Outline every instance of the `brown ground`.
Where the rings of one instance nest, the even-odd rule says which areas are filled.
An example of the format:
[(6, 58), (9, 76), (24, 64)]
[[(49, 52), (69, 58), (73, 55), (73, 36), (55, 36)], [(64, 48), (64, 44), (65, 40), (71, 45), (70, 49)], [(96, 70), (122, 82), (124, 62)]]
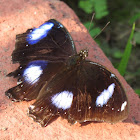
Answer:
[[(85, 28), (79, 21), (79, 20), (72, 10), (65, 4), (57, 0), (19, 0), (21, 1), (15, 0), (1, 0), (0, 3), (0, 59), (0, 96), (0, 140), (33, 140), (66, 139), (85, 139), (83, 140), (90, 139), (94, 140), (99, 139), (130, 140), (136, 140), (140, 139), (140, 100), (133, 90), (119, 74), (117, 70), (113, 68), (113, 66), (87, 32)], [(36, 27), (40, 25), (51, 18), (57, 19), (64, 24), (71, 34), (74, 40), (77, 47), (77, 52), (83, 48), (89, 48), (89, 59), (100, 63), (105, 66), (117, 75), (122, 83), (127, 93), (130, 104), (130, 111), (128, 119), (123, 122), (118, 123), (113, 125), (105, 123), (91, 123), (81, 127), (78, 123), (72, 126), (65, 120), (59, 118), (48, 126), (42, 129), (38, 124), (33, 122), (26, 114), (27, 108), (32, 102), (28, 102), (13, 103), (5, 96), (4, 92), (9, 88), (16, 85), (16, 80), (11, 78), (6, 78), (5, 75), (15, 69), (19, 64), (12, 65), (11, 60), (11, 54), (14, 48), (16, 34), (23, 33), (29, 28)]]

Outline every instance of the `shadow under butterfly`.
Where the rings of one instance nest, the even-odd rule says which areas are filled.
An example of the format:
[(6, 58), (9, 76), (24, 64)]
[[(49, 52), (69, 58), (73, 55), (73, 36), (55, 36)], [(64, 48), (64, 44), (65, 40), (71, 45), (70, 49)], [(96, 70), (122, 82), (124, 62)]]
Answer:
[(15, 49), (12, 54), (12, 59), (13, 63), (18, 63), (21, 65), (15, 70), (7, 75), (18, 79), (17, 86), (10, 89), (5, 93), (11, 100), (15, 102), (22, 101), (28, 101), (36, 99), (33, 105), (30, 106), (28, 110), (28, 115), (34, 119), (34, 121), (39, 122), (41, 126), (45, 126), (54, 120), (59, 116), (63, 118), (68, 120), (69, 123), (73, 124), (77, 122), (81, 123), (88, 121), (99, 121), (104, 122), (115, 123), (123, 120), (127, 118), (128, 114), (128, 101), (124, 90), (121, 84), (115, 75), (99, 64), (85, 59), (88, 54), (88, 50), (83, 50), (77, 54), (73, 41), (70, 35), (66, 29), (62, 24), (55, 20), (51, 19), (40, 26), (40, 27), (28, 30), (24, 33), (16, 36), (16, 40)]

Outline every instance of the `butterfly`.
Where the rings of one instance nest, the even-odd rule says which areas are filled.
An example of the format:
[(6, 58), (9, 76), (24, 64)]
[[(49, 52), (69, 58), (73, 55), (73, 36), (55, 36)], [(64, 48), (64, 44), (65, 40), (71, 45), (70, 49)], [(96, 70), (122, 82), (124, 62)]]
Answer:
[(28, 101), (36, 99), (34, 103), (29, 107), (28, 111), (28, 115), (33, 118), (33, 120), (41, 124), (41, 126), (46, 126), (60, 116), (65, 119), (67, 119), (70, 124), (74, 124), (77, 122), (82, 123), (88, 121), (97, 121), (102, 122), (115, 123), (123, 120), (127, 118), (128, 114), (128, 100), (126, 95), (124, 89), (118, 79), (113, 73), (103, 66), (99, 64), (85, 59), (88, 55), (88, 50), (82, 50), (77, 54), (73, 39), (65, 27), (61, 23), (54, 19), (50, 19), (37, 28), (29, 29), (24, 33), (16, 36), (15, 49), (12, 54), (12, 59), (13, 63), (19, 63), (20, 65), (16, 70), (8, 74), (9, 77), (13, 77), (17, 79), (17, 86), (14, 87), (6, 91), (5, 93), (11, 100), (15, 102), (24, 101)]

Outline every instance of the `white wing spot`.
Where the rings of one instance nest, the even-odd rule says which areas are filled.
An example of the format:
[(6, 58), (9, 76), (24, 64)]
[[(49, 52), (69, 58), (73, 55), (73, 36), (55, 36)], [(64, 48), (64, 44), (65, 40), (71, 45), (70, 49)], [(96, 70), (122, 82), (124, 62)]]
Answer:
[(122, 112), (125, 108), (127, 104), (127, 101), (126, 101), (122, 104), (121, 109)]
[(34, 105), (30, 105), (30, 107), (32, 110), (36, 107)]
[(115, 77), (116, 77), (112, 72), (110, 78)]
[(65, 110), (66, 109), (70, 108), (73, 100), (73, 93), (68, 91), (63, 91), (59, 93), (58, 93), (53, 96), (52, 96), (51, 100), (53, 105), (55, 105), (57, 108)]
[(103, 92), (101, 92), (101, 94), (97, 97), (96, 102), (96, 106), (103, 107), (103, 105), (105, 105), (112, 96), (114, 92), (115, 84), (113, 83), (110, 85), (109, 86), (106, 90), (105, 88)]
[(38, 66), (32, 65), (30, 66), (24, 70), (23, 75), (23, 76), (25, 80), (26, 81), (31, 84), (32, 84), (36, 83), (39, 79), (39, 78), (43, 71), (41, 67), (42, 66)]

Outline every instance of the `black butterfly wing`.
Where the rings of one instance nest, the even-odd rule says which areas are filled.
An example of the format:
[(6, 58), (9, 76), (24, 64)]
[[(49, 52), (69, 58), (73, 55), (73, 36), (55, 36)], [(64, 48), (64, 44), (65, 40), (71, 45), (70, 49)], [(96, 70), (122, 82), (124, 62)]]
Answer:
[(27, 63), (29, 64), (25, 67), (21, 67), (21, 66), (15, 71), (10, 73), (8, 76), (13, 76), (13, 77), (18, 79), (17, 86), (14, 87), (8, 90), (7, 90), (5, 94), (13, 101), (18, 102), (16, 101), (21, 101), (25, 100), (28, 101), (37, 98), (38, 95), (41, 89), (44, 84), (47, 84), (48, 80), (52, 80), (51, 79), (61, 68), (61, 67), (65, 64), (60, 62), (56, 63), (49, 63), (48, 61), (42, 60), (34, 60), (34, 61)]
[(51, 19), (43, 24), (37, 28), (27, 30), (25, 33), (17, 35), (16, 38), (15, 50), (13, 51), (12, 56), (13, 63), (18, 62), (21, 64), (26, 64), (31, 61), (35, 60), (39, 60), (58, 61), (63, 61), (69, 58), (67, 57), (76, 54), (76, 50), (72, 39), (70, 35), (66, 29), (62, 24), (57, 21), (53, 19)]
[(124, 120), (128, 114), (128, 103), (126, 95), (124, 90), (122, 86), (118, 80), (115, 75), (110, 72), (102, 66), (99, 65), (99, 64), (84, 60), (84, 61), (74, 67), (68, 69), (64, 69), (53, 78), (48, 84), (44, 86), (40, 92), (36, 102), (30, 106), (29, 110), (29, 114), (34, 120), (38, 122), (43, 126), (45, 126), (54, 119), (58, 117), (59, 115), (63, 118), (67, 119), (72, 125), (77, 122), (94, 121), (103, 121), (113, 123)]
[(13, 72), (9, 73), (8, 76), (13, 76), (13, 77), (18, 79), (18, 85), (6, 91), (6, 95), (14, 101), (31, 100), (36, 98), (44, 83), (48, 83), (46, 82), (51, 79), (64, 64), (67, 59), (72, 55), (76, 55), (76, 50), (72, 39), (70, 35), (63, 25), (57, 21), (53, 19), (51, 19), (43, 24), (37, 28), (27, 30), (26, 33), (21, 34), (17, 35), (16, 40), (15, 49), (12, 54), (12, 59), (13, 63), (17, 62), (21, 63), (18, 69)]

